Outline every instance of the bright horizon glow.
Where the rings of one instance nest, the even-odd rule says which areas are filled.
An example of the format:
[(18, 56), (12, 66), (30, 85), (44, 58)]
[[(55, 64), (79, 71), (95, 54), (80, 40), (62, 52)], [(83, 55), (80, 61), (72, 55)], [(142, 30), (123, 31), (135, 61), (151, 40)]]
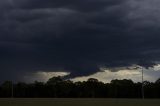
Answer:
[[(127, 67), (130, 69), (126, 69), (125, 67), (118, 68), (115, 70), (119, 70), (118, 71), (113, 72), (108, 69), (102, 69), (102, 72), (98, 72), (94, 74), (87, 76), (78, 77), (71, 79), (71, 80), (75, 82), (80, 81), (87, 81), (87, 79), (91, 78), (95, 78), (99, 80), (100, 81), (107, 83), (109, 83), (111, 80), (116, 79), (121, 79), (119, 80), (126, 79), (130, 79), (135, 82), (141, 82), (142, 78), (141, 79), (142, 75), (142, 71), (141, 66), (134, 65), (130, 67)], [(160, 64), (158, 64), (154, 66), (149, 68), (150, 69), (143, 68), (144, 72), (144, 81), (156, 82), (155, 81), (160, 78), (160, 72), (159, 74), (160, 68)], [(139, 68), (137, 68), (138, 66)]]
[[(119, 80), (126, 79), (130, 79), (135, 82), (141, 82), (141, 70), (142, 72), (141, 68), (135, 69), (134, 70), (134, 66), (130, 66), (132, 67), (129, 67), (129, 69), (121, 68), (120, 67), (118, 71), (116, 71), (113, 72), (108, 69), (102, 69), (102, 71), (100, 72), (98, 72), (94, 74), (86, 76), (81, 76), (69, 79), (74, 82), (81, 81), (86, 81), (90, 78), (95, 78), (105, 83), (109, 83), (111, 80), (116, 79), (121, 79)], [(60, 71), (56, 72), (52, 72), (38, 71), (38, 72), (30, 74), (25, 75), (23, 79), (28, 82), (32, 82), (37, 81), (45, 82), (49, 79), (53, 77), (62, 76), (66, 76), (71, 74), (70, 72)], [(156, 65), (151, 68), (147, 69), (144, 68), (144, 81), (147, 80), (145, 81), (155, 82), (160, 76), (159, 69), (160, 71), (160, 64)], [(115, 69), (117, 70), (119, 68)]]
[(31, 74), (27, 74), (26, 77), (25, 75), (23, 79), (28, 82), (31, 82), (38, 81), (44, 82), (49, 81), (47, 80), (53, 77), (62, 76), (66, 76), (70, 74), (69, 72), (50, 72), (38, 71), (38, 72)]

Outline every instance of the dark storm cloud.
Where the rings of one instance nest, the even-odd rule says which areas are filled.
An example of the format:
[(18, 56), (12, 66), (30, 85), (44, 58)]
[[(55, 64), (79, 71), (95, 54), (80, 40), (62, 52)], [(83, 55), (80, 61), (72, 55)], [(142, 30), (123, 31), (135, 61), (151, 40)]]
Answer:
[[(40, 70), (45, 71), (53, 71), (62, 70), (71, 72), (72, 77), (77, 76), (88, 75), (100, 71), (99, 67), (111, 67), (109, 68), (125, 66), (127, 67), (133, 64), (142, 64), (145, 66), (151, 66), (155, 62), (160, 60), (159, 52), (160, 54), (159, 45), (160, 47), (159, 38), (159, 26), (155, 22), (151, 22), (155, 19), (149, 18), (149, 19), (138, 15), (143, 14), (143, 9), (139, 11), (135, 7), (138, 5), (132, 0), (1, 0), (0, 3), (0, 50), (1, 54), (0, 57), (1, 79), (6, 79), (10, 78), (21, 77), (26, 73), (35, 72)], [(145, 60), (142, 62), (139, 60)]]
[[(103, 9), (107, 6), (110, 6), (122, 3), (122, 1), (120, 0), (66, 0), (68, 1), (64, 0), (44, 0), (46, 1), (38, 0), (23, 0), (25, 1), (21, 0), (23, 1), (17, 1), (18, 5), (19, 3), (18, 7), (28, 9), (46, 8), (67, 8), (71, 9), (85, 12), (92, 11), (97, 11)], [(28, 3), (28, 5), (25, 4)], [(126, 0), (122, 0), (124, 1)]]

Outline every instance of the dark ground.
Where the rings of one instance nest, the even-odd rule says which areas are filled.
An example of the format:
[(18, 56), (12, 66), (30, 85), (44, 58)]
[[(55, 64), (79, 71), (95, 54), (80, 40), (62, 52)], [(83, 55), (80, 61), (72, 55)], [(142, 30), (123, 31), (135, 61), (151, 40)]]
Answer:
[(27, 99), (21, 99), (15, 98), (17, 99), (0, 99), (0, 106), (160, 106), (160, 99), (143, 99), (145, 100), (139, 99), (41, 99), (37, 98), (31, 99), (33, 98)]

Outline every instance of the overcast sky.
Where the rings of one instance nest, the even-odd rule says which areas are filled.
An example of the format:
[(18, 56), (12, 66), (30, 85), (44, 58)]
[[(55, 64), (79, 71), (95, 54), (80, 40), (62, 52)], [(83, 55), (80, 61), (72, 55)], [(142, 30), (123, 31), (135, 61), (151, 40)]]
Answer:
[[(140, 65), (147, 68), (154, 66), (160, 63), (160, 7), (160, 0), (0, 0), (0, 81), (9, 80), (21, 80), (25, 78), (26, 82), (28, 80), (26, 76), (36, 73), (43, 72), (64, 72), (69, 73), (70, 78), (93, 75), (102, 71), (101, 68), (106, 68), (113, 72), (120, 72), (121, 67), (128, 69), (128, 67), (135, 65)], [(151, 71), (148, 75), (154, 75)]]

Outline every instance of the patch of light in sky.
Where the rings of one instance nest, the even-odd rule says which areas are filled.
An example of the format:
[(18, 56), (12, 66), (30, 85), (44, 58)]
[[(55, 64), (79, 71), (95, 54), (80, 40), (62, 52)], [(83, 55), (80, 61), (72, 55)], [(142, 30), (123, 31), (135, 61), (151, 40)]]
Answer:
[[(105, 70), (102, 72), (98, 72), (92, 75), (88, 76), (78, 77), (71, 79), (71, 80), (75, 82), (78, 81), (85, 81), (89, 78), (94, 78), (98, 79), (98, 80), (103, 82), (108, 83), (112, 80), (115, 79), (130, 79), (134, 81), (135, 82), (141, 82), (142, 72), (143, 71), (139, 68), (140, 69), (134, 69), (130, 68), (132, 69), (127, 70), (129, 69), (124, 69), (117, 71), (113, 72), (109, 70)], [(160, 79), (160, 65), (155, 65), (157, 66), (152, 67), (154, 68), (144, 69), (144, 80), (145, 80), (153, 82), (157, 80), (159, 77)]]
[[(119, 68), (119, 70), (117, 71), (111, 71), (108, 69), (104, 69), (103, 71), (99, 72), (96, 73), (88, 76), (82, 76), (74, 78), (69, 79), (73, 81), (75, 82), (80, 81), (86, 81), (90, 78), (94, 78), (98, 79), (98, 80), (103, 82), (108, 83), (112, 80), (115, 79), (130, 79), (134, 81), (135, 82), (141, 82), (142, 72), (141, 68), (134, 68), (137, 66), (132, 66), (126, 69), (124, 68)], [(32, 82), (37, 81), (45, 82), (50, 78), (58, 76), (66, 76), (72, 73), (66, 72), (52, 72), (38, 71), (38, 72), (30, 74), (26, 74), (28, 75), (24, 76), (24, 80), (28, 82)], [(159, 77), (160, 79), (160, 64), (156, 65), (148, 69), (143, 68), (144, 70), (144, 80), (145, 80), (153, 82), (156, 81)]]
[(26, 77), (25, 75), (23, 79), (28, 82), (31, 82), (38, 81), (44, 82), (49, 81), (47, 80), (53, 77), (62, 76), (66, 76), (70, 74), (69, 72), (48, 72), (40, 71), (35, 73), (29, 74), (26, 75)]

